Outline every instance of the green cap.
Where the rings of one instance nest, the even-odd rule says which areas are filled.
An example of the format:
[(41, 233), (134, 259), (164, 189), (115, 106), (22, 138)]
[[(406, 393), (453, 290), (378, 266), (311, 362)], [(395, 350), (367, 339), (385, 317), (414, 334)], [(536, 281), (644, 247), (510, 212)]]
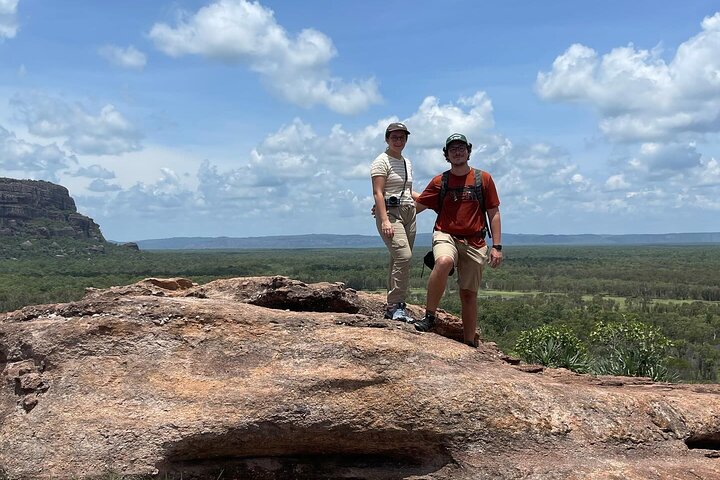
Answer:
[(470, 145), (465, 136), (465, 135), (458, 133), (454, 133), (447, 138), (446, 142), (446, 146), (452, 142), (455, 141), (460, 141), (466, 144), (466, 145)]

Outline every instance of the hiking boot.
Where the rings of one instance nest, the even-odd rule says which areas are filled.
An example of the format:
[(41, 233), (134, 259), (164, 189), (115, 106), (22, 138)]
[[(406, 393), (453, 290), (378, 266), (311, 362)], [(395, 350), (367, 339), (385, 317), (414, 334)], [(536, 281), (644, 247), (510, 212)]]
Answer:
[(426, 332), (432, 329), (435, 325), (435, 321), (436, 319), (434, 315), (426, 313), (424, 317), (414, 323), (415, 329), (422, 332)]
[(385, 319), (393, 319), (395, 313), (398, 309), (399, 304), (387, 304), (384, 316)]
[(406, 308), (406, 303), (399, 303), (396, 308), (392, 315), (392, 319), (395, 320), (408, 323), (413, 323), (414, 319), (407, 313)]

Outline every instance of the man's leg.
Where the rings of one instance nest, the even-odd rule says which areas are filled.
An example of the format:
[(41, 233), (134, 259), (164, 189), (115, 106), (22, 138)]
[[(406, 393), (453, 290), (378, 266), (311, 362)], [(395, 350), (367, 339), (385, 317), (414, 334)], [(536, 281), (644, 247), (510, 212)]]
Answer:
[(450, 235), (435, 231), (433, 234), (433, 253), (435, 260), (435, 264), (429, 278), (428, 282), (426, 302), (426, 311), (425, 315), (422, 319), (415, 323), (415, 328), (420, 331), (427, 331), (433, 329), (435, 322), (435, 314), (445, 290), (447, 283), (448, 276), (455, 264), (457, 256), (457, 250), (454, 240)]
[(459, 291), (461, 303), (461, 313), (463, 325), (464, 337), (464, 343), (475, 345), (475, 339), (477, 332), (477, 291), (461, 289)]
[(426, 310), (434, 314), (439, 306), (442, 297), (445, 291), (449, 273), (454, 266), (453, 258), (448, 256), (443, 256), (435, 259), (435, 265), (431, 273), (428, 281), (426, 303)]
[(477, 347), (476, 339), (477, 329), (477, 315), (478, 311), (477, 302), (477, 293), (481, 283), (483, 270), (488, 260), (487, 250), (487, 246), (479, 248), (466, 244), (460, 244), (458, 248), (459, 253), (458, 268), (458, 282), (461, 305), (461, 314), (463, 323), (464, 343)]
[(426, 310), (434, 314), (439, 306), (442, 297), (445, 291), (449, 274), (456, 264), (458, 257), (458, 252), (455, 241), (451, 235), (434, 230), (432, 238), (432, 247), (435, 264), (429, 278), (428, 282), (426, 302)]

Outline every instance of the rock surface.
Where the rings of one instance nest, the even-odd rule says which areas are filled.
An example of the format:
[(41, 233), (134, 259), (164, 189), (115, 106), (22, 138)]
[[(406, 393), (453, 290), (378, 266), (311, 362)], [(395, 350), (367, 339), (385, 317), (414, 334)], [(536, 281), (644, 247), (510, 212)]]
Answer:
[[(0, 468), (7, 478), (102, 478), (103, 472), (163, 479), (219, 478), (268, 479), (295, 478), (448, 479), (720, 479), (720, 385), (671, 385), (630, 378), (596, 377), (526, 365), (512, 365), (492, 343), (482, 343), (478, 350), (434, 333), (419, 334), (409, 325), (382, 319), (383, 297), (350, 290), (339, 284), (305, 284), (282, 277), (255, 277), (220, 280), (199, 286), (185, 279), (149, 279), (132, 285), (88, 292), (84, 299), (75, 303), (35, 306), (0, 315)], [(459, 320), (443, 314), (440, 330), (451, 337), (459, 335)]]
[(79, 239), (90, 239), (100, 241), (104, 241), (100, 228), (91, 218), (78, 213), (74, 201), (65, 187), (45, 181), (21, 180), (0, 177), (0, 236), (23, 235), (39, 238), (69, 237)]

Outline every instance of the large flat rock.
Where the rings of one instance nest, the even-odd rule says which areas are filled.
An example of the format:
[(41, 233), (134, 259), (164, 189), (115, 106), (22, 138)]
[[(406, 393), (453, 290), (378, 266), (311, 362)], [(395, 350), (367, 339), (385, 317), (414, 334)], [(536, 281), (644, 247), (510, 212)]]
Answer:
[(98, 478), (106, 471), (159, 478), (221, 478), (524, 479), (707, 479), (720, 478), (720, 387), (716, 385), (669, 385), (641, 379), (579, 375), (567, 371), (509, 364), (493, 344), (483, 343), (477, 350), (456, 341), (459, 321), (445, 314), (438, 333), (417, 333), (412, 326), (382, 319), (383, 297), (349, 290), (341, 284), (306, 284), (281, 277), (222, 279), (199, 287), (184, 279), (149, 279), (130, 286), (90, 291), (81, 302), (30, 307), (0, 316), (0, 467), (8, 478)]

